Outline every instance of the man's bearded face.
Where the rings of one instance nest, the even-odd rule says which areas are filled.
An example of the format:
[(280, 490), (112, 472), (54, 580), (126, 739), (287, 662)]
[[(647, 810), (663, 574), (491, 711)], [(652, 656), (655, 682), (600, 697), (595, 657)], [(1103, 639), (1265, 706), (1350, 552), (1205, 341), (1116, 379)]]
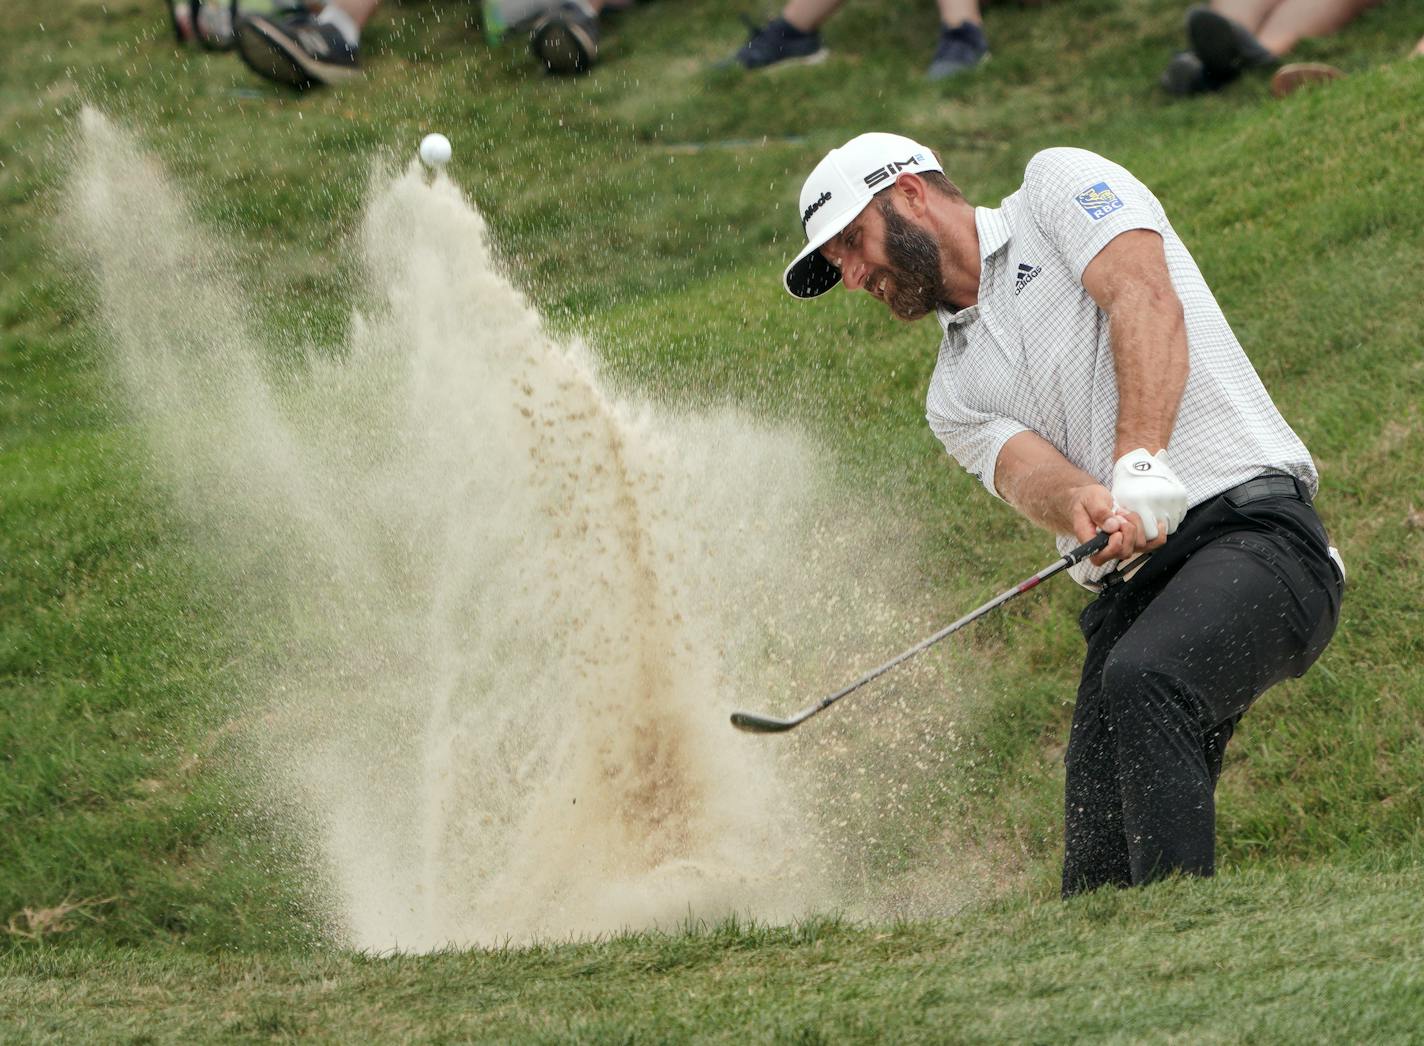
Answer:
[(930, 234), (900, 215), (887, 194), (876, 201), (884, 222), (885, 252), (891, 277), (892, 289), (885, 301), (895, 317), (908, 322), (920, 319), (943, 304), (943, 277), (940, 254), (937, 242)]

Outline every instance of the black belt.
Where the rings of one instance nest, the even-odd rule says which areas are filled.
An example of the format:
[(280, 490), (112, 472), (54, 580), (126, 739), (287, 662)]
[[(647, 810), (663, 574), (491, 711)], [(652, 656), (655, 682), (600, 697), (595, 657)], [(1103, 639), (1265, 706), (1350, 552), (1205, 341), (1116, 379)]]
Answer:
[[(1296, 477), (1280, 473), (1272, 473), (1256, 477), (1227, 490), (1216, 496), (1224, 498), (1234, 506), (1239, 507), (1271, 497), (1283, 497), (1302, 501), (1308, 504), (1313, 503), (1308, 487)], [(1153, 554), (1149, 552), (1135, 558), (1124, 567), (1112, 571), (1098, 580), (1099, 591), (1124, 583), (1127, 578), (1123, 575), (1134, 573)]]
[(1283, 497), (1300, 500), (1310, 504), (1311, 498), (1309, 490), (1306, 485), (1294, 476), (1283, 474), (1267, 474), (1247, 481), (1218, 495), (1225, 498), (1234, 506), (1239, 507), (1269, 497)]

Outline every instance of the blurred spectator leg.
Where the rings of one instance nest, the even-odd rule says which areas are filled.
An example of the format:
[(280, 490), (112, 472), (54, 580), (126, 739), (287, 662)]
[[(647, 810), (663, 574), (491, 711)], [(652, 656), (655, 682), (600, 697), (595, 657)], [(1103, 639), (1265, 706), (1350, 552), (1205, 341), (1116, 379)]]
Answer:
[(789, 0), (780, 16), (763, 25), (748, 22), (748, 41), (731, 57), (718, 63), (719, 67), (739, 66), (750, 70), (785, 64), (813, 64), (824, 60), (829, 53), (822, 47), (819, 29), (842, 6), (843, 0)]
[[(1301, 39), (1333, 33), (1378, 0), (1352, 0), (1338, 3), (1310, 5), (1286, 1), (1272, 16), (1262, 31), (1263, 42), (1272, 47), (1291, 48)], [(1272, 78), (1271, 87), (1276, 97), (1283, 97), (1306, 85), (1336, 80), (1343, 75), (1339, 69), (1323, 63), (1291, 63), (1278, 70)], [(1412, 55), (1424, 54), (1424, 39), (1420, 40)]]
[(561, 75), (583, 74), (589, 71), (598, 59), (600, 39), (599, 15), (607, 0), (566, 0), (537, 20), (531, 30), (530, 47), (535, 57), (549, 73)]
[(243, 61), (258, 74), (270, 80), (300, 90), (339, 82), (359, 76), (359, 41), (362, 28), (379, 5), (380, 0), (331, 0), (316, 17), (304, 9), (284, 15), (249, 14), (238, 19), (235, 35), (238, 52)]
[[(1270, 67), (1276, 65), (1279, 55), (1262, 44), (1257, 34), (1271, 19), (1277, 9), (1293, 0), (1278, 0), (1266, 5), (1250, 0), (1218, 0), (1218, 4), (1234, 13), (1226, 14), (1218, 6), (1193, 8), (1187, 13), (1186, 28), (1190, 49), (1201, 61), (1206, 70), (1224, 79), (1234, 78), (1249, 69)], [(1330, 0), (1306, 0), (1310, 3), (1325, 2)], [(1239, 14), (1248, 20), (1243, 21), (1233, 15)]]
[(1209, 5), (1194, 6), (1187, 11), (1185, 26), (1190, 49), (1174, 54), (1161, 77), (1162, 86), (1171, 94), (1183, 97), (1216, 90), (1236, 79), (1248, 62), (1242, 50), (1250, 54), (1249, 64), (1271, 64), (1275, 58), (1264, 49), (1254, 35), (1282, 0), (1215, 0)]
[(234, 43), (233, 36), (232, 9), (231, 0), (167, 0), (167, 6), (176, 41), (180, 44), (197, 43), (207, 50), (221, 51), (230, 49)]
[(1333, 34), (1375, 3), (1379, 0), (1282, 0), (1269, 13), (1255, 33), (1261, 44), (1277, 58), (1288, 54), (1300, 40)]
[(1253, 33), (1257, 33), (1274, 9), (1280, 6), (1284, 0), (1214, 0), (1208, 6), (1214, 12), (1237, 23)]
[(989, 58), (989, 46), (983, 30), (978, 0), (938, 0), (938, 8), (942, 24), (938, 44), (927, 72), (929, 79), (936, 81), (950, 78), (976, 67)]
[(844, 0), (789, 0), (782, 12), (782, 18), (799, 31), (806, 33), (816, 32), (843, 4)]
[[(1162, 83), (1171, 94), (1186, 95), (1217, 88), (1250, 69), (1275, 67), (1303, 39), (1332, 34), (1380, 0), (1212, 0), (1210, 6), (1193, 7), (1187, 14), (1186, 28), (1191, 50), (1174, 56), (1163, 75)], [(1272, 78), (1272, 91), (1279, 97), (1290, 93), (1304, 85), (1336, 79), (1342, 74), (1334, 67), (1320, 63), (1296, 63), (1278, 68)]]

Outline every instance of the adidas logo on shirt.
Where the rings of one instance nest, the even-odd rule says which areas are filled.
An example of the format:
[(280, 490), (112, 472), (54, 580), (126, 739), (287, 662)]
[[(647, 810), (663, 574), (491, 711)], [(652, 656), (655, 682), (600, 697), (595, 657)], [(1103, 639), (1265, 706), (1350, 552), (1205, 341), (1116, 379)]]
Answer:
[(1014, 293), (1016, 297), (1042, 270), (1042, 265), (1035, 266), (1019, 263), (1015, 282)]

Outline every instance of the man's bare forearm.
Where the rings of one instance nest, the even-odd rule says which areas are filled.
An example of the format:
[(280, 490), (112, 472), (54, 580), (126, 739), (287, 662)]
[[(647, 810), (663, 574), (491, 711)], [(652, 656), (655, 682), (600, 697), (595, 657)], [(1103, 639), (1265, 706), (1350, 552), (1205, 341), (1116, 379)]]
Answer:
[(1113, 535), (1106, 549), (1091, 559), (1095, 565), (1128, 558), (1152, 546), (1141, 535), (1141, 523), (1135, 514), (1116, 511), (1111, 491), (1068, 460), (1053, 445), (1033, 431), (1023, 431), (1008, 440), (1000, 450), (995, 469), (995, 487), (999, 494), (1024, 516), (1056, 534), (1072, 534), (1080, 541), (1088, 540), (1100, 529)]
[(1009, 440), (1000, 453), (995, 472), (995, 485), (1001, 496), (1020, 513), (1038, 525), (1058, 534), (1074, 533), (1076, 521), (1073, 516), (1073, 490), (1098, 483), (1091, 476), (1070, 462), (1054, 447), (1036, 433), (1024, 432)]
[(1123, 233), (1110, 242), (1083, 271), (1083, 284), (1108, 319), (1119, 403), (1115, 437), (1115, 459), (1141, 447), (1154, 454), (1168, 445), (1187, 380), (1189, 356), (1184, 313), (1170, 276), (1161, 236), (1154, 231), (1139, 229)]
[(1188, 349), (1182, 304), (1170, 288), (1162, 289), (1144, 288), (1139, 292), (1122, 295), (1110, 312), (1110, 330), (1119, 402), (1115, 439), (1115, 458), (1141, 447), (1153, 454), (1168, 446), (1188, 375)]

